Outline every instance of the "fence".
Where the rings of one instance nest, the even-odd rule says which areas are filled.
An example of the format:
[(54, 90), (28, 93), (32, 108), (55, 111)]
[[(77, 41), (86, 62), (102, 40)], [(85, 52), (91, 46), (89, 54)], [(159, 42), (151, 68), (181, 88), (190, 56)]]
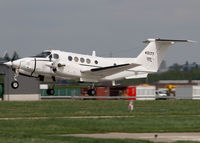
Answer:
[[(96, 100), (94, 99), (101, 100), (131, 100), (133, 99), (129, 97), (131, 96), (41, 96), (42, 99), (59, 99), (57, 98), (62, 99), (75, 99), (80, 100), (80, 99), (82, 100), (87, 99), (91, 99)], [(134, 99), (139, 100), (137, 99), (142, 100), (149, 100), (150, 97), (152, 101), (153, 99), (153, 98), (148, 96), (134, 96)], [(159, 99), (176, 99), (176, 97), (172, 96), (169, 96), (165, 97), (159, 97)], [(156, 97), (154, 97), (154, 101), (155, 100), (158, 98)]]
[(51, 98), (52, 97), (58, 98), (59, 97), (69, 97), (76, 96), (80, 96), (81, 94), (80, 88), (62, 88), (56, 89), (55, 87), (55, 91), (54, 95), (48, 95), (47, 93), (47, 89), (41, 89), (41, 97), (47, 97), (47, 96)]

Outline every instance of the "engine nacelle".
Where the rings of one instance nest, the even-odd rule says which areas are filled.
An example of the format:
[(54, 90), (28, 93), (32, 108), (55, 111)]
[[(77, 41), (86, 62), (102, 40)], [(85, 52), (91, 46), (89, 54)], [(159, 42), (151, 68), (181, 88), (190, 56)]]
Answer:
[(35, 66), (35, 61), (33, 60), (23, 60), (25, 61), (21, 61), (20, 65), (20, 69), (22, 69), (22, 70), (30, 72), (34, 70)]

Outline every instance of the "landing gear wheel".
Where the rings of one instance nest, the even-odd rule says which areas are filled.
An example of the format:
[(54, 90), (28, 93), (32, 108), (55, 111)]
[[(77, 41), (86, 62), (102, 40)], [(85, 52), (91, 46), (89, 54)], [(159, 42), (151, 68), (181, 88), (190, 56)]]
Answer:
[(95, 89), (89, 89), (88, 91), (88, 95), (91, 96), (95, 96), (96, 94), (96, 93)]
[(55, 90), (53, 89), (47, 89), (47, 94), (50, 95), (54, 95), (55, 94)]
[(13, 89), (17, 89), (19, 87), (19, 83), (17, 81), (13, 81), (11, 84), (11, 86)]

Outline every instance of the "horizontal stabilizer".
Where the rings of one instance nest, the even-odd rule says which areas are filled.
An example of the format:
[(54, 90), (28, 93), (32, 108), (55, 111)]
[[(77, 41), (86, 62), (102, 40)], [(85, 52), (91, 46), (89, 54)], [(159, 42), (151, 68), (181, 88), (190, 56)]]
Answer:
[(170, 42), (174, 43), (179, 42), (195, 42), (197, 41), (187, 40), (179, 40), (165, 39), (146, 39), (148, 40), (142, 42), (146, 43), (155, 42), (164, 42), (169, 43)]

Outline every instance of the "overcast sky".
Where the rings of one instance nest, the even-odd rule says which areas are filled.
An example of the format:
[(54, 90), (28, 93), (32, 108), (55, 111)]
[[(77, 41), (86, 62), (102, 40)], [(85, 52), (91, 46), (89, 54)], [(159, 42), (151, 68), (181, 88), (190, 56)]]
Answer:
[(34, 55), (46, 49), (55, 49), (86, 54), (91, 54), (94, 49), (96, 51), (98, 56), (103, 56), (107, 57), (111, 55), (117, 57), (135, 57), (141, 52), (146, 45), (141, 42), (149, 38), (187, 39), (199, 41), (199, 43), (187, 43), (174, 45), (173, 48), (170, 48), (165, 58), (168, 65), (176, 62), (183, 63), (187, 60), (191, 62), (195, 62), (200, 63), (200, 1), (198, 0), (0, 0), (0, 47), (1, 56), (7, 50), (11, 56), (15, 49), (21, 57)]

